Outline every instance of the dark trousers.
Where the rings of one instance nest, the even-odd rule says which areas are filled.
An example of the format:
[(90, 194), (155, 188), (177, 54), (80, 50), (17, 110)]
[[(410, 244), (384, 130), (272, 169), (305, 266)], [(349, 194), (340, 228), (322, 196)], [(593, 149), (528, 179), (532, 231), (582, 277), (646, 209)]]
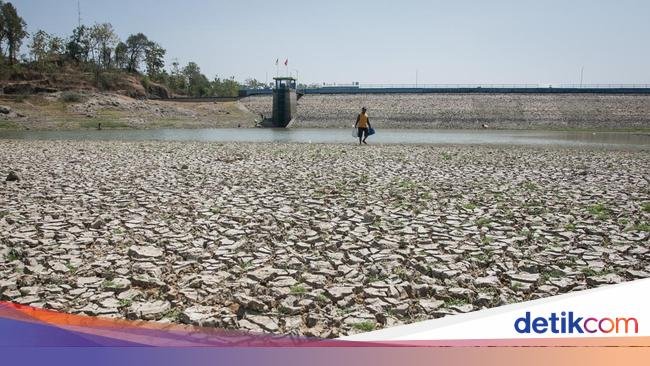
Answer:
[(368, 138), (368, 128), (358, 128), (358, 137), (361, 138), (363, 137), (365, 139), (367, 136)]

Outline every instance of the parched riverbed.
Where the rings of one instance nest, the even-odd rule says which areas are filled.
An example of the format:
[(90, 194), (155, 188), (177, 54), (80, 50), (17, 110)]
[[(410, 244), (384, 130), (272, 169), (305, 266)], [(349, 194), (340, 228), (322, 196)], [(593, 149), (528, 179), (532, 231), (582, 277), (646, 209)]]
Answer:
[(0, 140), (0, 175), (15, 171), (21, 180), (2, 183), (0, 194), (0, 299), (88, 315), (180, 322), (226, 328), (333, 337), (636, 279), (650, 277), (650, 150), (507, 146), (377, 146), (183, 142), (47, 141)]

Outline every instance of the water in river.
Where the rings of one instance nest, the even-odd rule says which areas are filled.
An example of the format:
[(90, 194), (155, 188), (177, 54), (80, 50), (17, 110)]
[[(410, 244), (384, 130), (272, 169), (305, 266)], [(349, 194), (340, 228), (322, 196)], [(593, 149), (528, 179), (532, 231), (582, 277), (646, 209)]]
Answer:
[[(358, 141), (352, 136), (352, 129), (310, 129), (291, 128), (287, 129), (163, 129), (141, 130), (100, 130), (48, 131), (0, 131), (0, 138), (5, 139), (85, 140), (155, 140), (188, 141), (243, 142), (287, 142), (310, 143), (340, 143), (353, 144)], [(597, 132), (557, 131), (516, 131), (494, 130), (446, 130), (382, 129), (368, 139), (368, 143), (393, 144), (502, 144), (525, 145), (596, 146), (611, 147), (650, 147), (650, 132)]]

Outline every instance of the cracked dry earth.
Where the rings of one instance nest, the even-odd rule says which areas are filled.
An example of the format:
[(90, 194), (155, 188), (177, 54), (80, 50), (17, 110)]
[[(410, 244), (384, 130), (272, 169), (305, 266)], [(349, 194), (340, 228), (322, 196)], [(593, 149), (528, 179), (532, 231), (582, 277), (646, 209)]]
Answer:
[(642, 278), (650, 277), (650, 151), (476, 146), (351, 146), (339, 145), (140, 142), (0, 141), (0, 175), (14, 171), (21, 180), (2, 182), (0, 197), (0, 299), (73, 313), (173, 322), (234, 329), (333, 337)]

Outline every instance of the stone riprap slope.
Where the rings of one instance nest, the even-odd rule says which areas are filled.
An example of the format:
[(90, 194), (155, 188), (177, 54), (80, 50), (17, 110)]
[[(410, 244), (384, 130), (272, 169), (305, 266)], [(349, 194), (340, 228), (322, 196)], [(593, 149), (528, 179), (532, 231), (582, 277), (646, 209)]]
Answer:
[(0, 198), (0, 292), (2, 300), (89, 315), (178, 322), (226, 328), (333, 337), (610, 284), (650, 277), (650, 210), (650, 151), (579, 150), (509, 147), (289, 145), (150, 142), (4, 141), (0, 141), (0, 173), (4, 178), (12, 169), (21, 180), (2, 183)]
[[(311, 94), (303, 96), (298, 103), (298, 117), (294, 127), (348, 127), (353, 124), (362, 106), (368, 107), (371, 120), (377, 127), (386, 128), (481, 128), (484, 123), (490, 128), (513, 129), (650, 129), (650, 95), (559, 94), (372, 94), (316, 95)], [(272, 96), (255, 96), (242, 99), (242, 103), (254, 112), (271, 116)]]

